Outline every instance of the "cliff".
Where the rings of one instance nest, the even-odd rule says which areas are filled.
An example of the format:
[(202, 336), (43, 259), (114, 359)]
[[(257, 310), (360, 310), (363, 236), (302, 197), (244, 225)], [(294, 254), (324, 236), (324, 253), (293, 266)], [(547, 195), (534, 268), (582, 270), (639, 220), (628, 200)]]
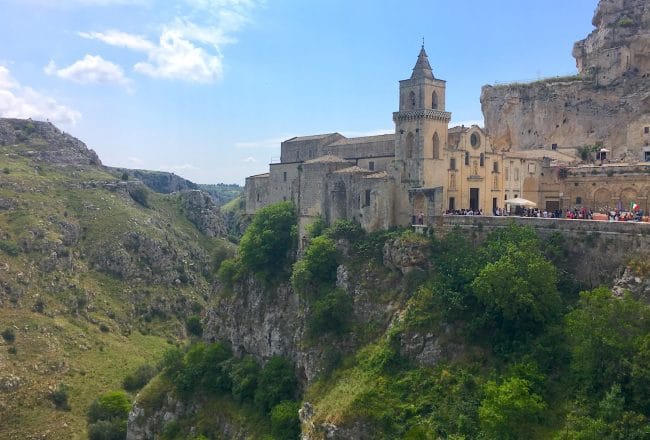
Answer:
[(642, 159), (640, 152), (647, 143), (643, 130), (650, 124), (650, 11), (650, 6), (646, 0), (600, 0), (592, 22), (596, 28), (586, 39), (576, 43), (573, 52), (579, 73), (574, 77), (552, 78), (527, 84), (487, 85), (482, 88), (481, 102), (486, 128), (498, 149), (513, 150), (524, 150), (538, 148), (550, 148), (554, 143), (559, 148), (572, 148), (599, 143), (612, 150), (615, 158), (634, 161)]

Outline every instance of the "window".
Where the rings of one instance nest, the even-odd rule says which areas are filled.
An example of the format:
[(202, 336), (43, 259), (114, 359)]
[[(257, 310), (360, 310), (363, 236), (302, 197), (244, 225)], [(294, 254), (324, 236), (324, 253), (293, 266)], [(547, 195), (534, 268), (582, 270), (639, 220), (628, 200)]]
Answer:
[(484, 167), (485, 163), (485, 157), (484, 153), (481, 153), (480, 156), (480, 166), (483, 167)]
[(432, 94), (432, 109), (438, 109), (438, 96), (436, 92), (434, 91)]
[(517, 168), (515, 168), (514, 173), (514, 179), (515, 181), (519, 181), (519, 169)]
[(260, 195), (261, 194), (257, 193), (257, 197), (255, 198), (257, 198), (257, 202), (260, 202)]
[(450, 158), (450, 170), (456, 170), (456, 159), (454, 158)]
[(416, 105), (416, 96), (414, 92), (412, 90), (409, 95), (409, 102), (412, 109), (415, 109)]
[(432, 143), (432, 158), (435, 159), (440, 159), (440, 143), (439, 138), (437, 132), (433, 134)]
[(580, 197), (576, 197), (576, 202), (574, 202), (578, 205), (582, 204), (582, 198)]
[(556, 143), (553, 143), (551, 147), (553, 151), (554, 150), (557, 150), (558, 146)]
[(478, 148), (480, 145), (480, 138), (478, 134), (476, 133), (472, 133), (470, 137), (470, 143), (473, 148)]
[(644, 154), (644, 161), (649, 162), (650, 162), (650, 151), (645, 151)]
[(505, 180), (508, 181), (509, 181), (509, 167), (505, 167), (504, 169), (505, 173)]
[(370, 171), (374, 171), (375, 169), (375, 165), (374, 161), (370, 161), (368, 167)]
[(470, 157), (469, 152), (466, 151), (464, 155), (464, 160), (465, 166), (469, 166), (470, 161)]
[(454, 197), (450, 197), (449, 200), (449, 210), (455, 210), (455, 199)]
[(371, 190), (367, 189), (369, 190), (365, 190), (365, 202), (364, 206), (370, 206), (370, 204)]
[(497, 161), (494, 161), (493, 164), (493, 172), (497, 173), (498, 171), (499, 173), (499, 165)]
[(283, 172), (283, 181), (286, 182), (287, 180), (287, 172)]
[(649, 134), (650, 132), (650, 127), (645, 127), (644, 130), (644, 134)]

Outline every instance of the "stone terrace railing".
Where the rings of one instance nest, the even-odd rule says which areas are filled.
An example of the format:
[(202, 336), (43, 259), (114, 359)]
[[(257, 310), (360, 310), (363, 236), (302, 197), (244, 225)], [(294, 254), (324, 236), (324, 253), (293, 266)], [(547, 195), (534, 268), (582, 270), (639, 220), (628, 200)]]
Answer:
[(529, 225), (540, 231), (549, 232), (556, 230), (577, 234), (595, 232), (603, 234), (620, 234), (645, 236), (650, 237), (650, 223), (642, 222), (618, 222), (587, 220), (555, 219), (535, 218), (512, 216), (503, 217), (489, 216), (462, 216), (450, 215), (435, 217), (430, 224), (435, 232), (444, 232), (457, 226), (463, 229), (475, 228), (492, 229), (505, 227), (513, 222), (519, 225)]

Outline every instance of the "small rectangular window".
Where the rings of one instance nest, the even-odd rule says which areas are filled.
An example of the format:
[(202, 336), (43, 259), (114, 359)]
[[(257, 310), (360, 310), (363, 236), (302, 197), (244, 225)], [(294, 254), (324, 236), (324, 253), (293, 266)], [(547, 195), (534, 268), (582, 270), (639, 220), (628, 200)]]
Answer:
[(494, 161), (496, 162), (493, 162), (493, 172), (498, 172), (499, 170), (498, 162)]
[(372, 161), (370, 161), (369, 164), (369, 169), (370, 171), (374, 171), (375, 169), (375, 163)]
[(283, 181), (286, 182), (287, 180), (287, 172), (283, 172)]
[(644, 129), (644, 133), (647, 134), (649, 134), (650, 132), (650, 127), (645, 127)]
[(505, 173), (505, 180), (508, 181), (509, 181), (509, 167), (505, 167), (504, 169)]
[(557, 150), (558, 146), (556, 143), (553, 143), (552, 146), (552, 150)]
[(456, 170), (456, 159), (454, 158), (450, 158), (450, 169), (452, 170)]
[(364, 206), (370, 206), (371, 189), (370, 191), (369, 189), (365, 191), (365, 202)]

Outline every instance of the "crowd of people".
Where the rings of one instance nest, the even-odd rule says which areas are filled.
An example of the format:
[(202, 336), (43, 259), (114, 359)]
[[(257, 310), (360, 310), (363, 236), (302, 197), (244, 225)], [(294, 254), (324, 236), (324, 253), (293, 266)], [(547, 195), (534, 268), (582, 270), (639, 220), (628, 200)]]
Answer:
[[(593, 220), (626, 221), (643, 221), (644, 217), (644, 210), (629, 211), (613, 210), (598, 214), (594, 218), (594, 212), (590, 209), (585, 207), (569, 209), (543, 210), (536, 208), (529, 208), (517, 206), (511, 211), (498, 207), (493, 210), (493, 216), (510, 216), (540, 218), (563, 219)], [(465, 209), (457, 209), (455, 210), (446, 210), (443, 215), (472, 216), (479, 216), (484, 215), (482, 209), (477, 210)], [(417, 218), (418, 224), (423, 224), (424, 220), (422, 214), (418, 214)]]

